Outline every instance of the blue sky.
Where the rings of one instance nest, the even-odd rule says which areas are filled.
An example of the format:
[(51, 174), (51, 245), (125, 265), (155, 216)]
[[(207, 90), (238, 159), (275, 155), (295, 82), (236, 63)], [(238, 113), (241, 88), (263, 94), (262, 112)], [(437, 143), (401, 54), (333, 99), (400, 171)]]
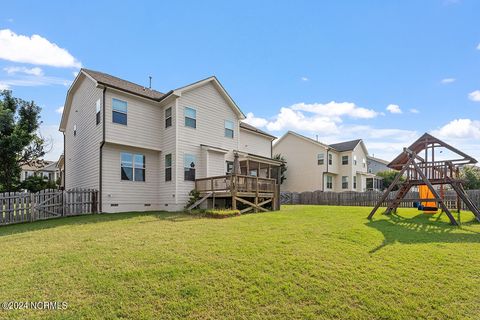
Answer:
[(289, 129), (328, 142), (364, 138), (370, 153), (389, 160), (423, 132), (430, 132), (480, 158), (480, 2), (473, 0), (426, 0), (419, 1), (233, 1), (132, 2), (56, 2), (10, 1), (3, 4), (0, 14), (0, 88), (11, 88), (16, 96), (35, 101), (42, 106), (42, 134), (53, 141), (53, 148), (46, 158), (56, 159), (62, 150), (61, 136), (57, 131), (61, 115), (57, 110), (63, 105), (68, 87), (81, 66), (109, 73), (147, 86), (149, 75), (153, 76), (153, 87), (160, 91), (166, 91), (215, 74), (248, 117), (247, 121), (279, 136)]

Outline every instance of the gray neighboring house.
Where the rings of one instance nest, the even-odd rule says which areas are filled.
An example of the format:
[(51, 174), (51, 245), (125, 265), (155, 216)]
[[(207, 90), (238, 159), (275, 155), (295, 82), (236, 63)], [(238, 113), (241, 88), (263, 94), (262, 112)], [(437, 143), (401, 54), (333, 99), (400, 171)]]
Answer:
[(367, 156), (367, 164), (368, 172), (373, 174), (377, 174), (377, 173), (386, 171), (390, 171), (393, 169), (388, 168), (389, 161), (384, 160), (379, 158), (376, 158), (372, 156)]
[(39, 160), (33, 161), (29, 164), (26, 164), (21, 167), (20, 181), (23, 181), (28, 178), (32, 176), (39, 176), (52, 182), (56, 182), (60, 175), (60, 171), (57, 167), (57, 161), (51, 161), (43, 160)]

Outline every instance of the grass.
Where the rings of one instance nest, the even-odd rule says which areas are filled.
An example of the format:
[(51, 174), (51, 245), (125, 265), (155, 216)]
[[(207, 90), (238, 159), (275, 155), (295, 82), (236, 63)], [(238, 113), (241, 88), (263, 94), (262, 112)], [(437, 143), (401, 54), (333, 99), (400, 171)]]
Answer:
[(412, 209), (400, 209), (398, 215), (384, 216), (379, 214), (370, 222), (366, 218), (370, 208), (315, 206), (284, 206), (282, 211), (247, 215), (225, 219), (208, 219), (174, 213), (128, 213), (73, 217), (0, 228), (0, 301), (67, 301), (68, 309), (61, 311), (0, 311), (0, 318), (23, 319), (166, 319), (171, 318), (216, 319), (221, 318), (250, 319), (477, 319), (480, 312), (480, 224), (472, 222), (472, 214), (462, 213), (462, 227), (450, 227), (445, 216), (424, 214)]

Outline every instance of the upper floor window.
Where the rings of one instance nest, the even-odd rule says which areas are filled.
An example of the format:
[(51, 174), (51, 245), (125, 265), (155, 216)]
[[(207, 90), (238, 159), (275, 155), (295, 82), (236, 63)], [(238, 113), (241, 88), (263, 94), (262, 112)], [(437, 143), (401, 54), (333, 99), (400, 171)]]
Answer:
[(77, 132), (77, 126), (78, 125), (74, 124), (73, 129), (73, 135), (76, 136)]
[(357, 177), (355, 176), (353, 176), (353, 189), (356, 189), (357, 187)]
[(112, 101), (112, 119), (113, 123), (119, 123), (117, 124), (127, 125), (127, 102), (113, 98)]
[(319, 165), (323, 165), (324, 163), (324, 154), (322, 153), (318, 154), (317, 155), (317, 164)]
[(192, 108), (188, 107), (185, 107), (184, 116), (185, 114), (185, 126), (187, 127), (196, 128), (196, 110)]
[(364, 157), (362, 161), (363, 165), (363, 168), (366, 168), (366, 160)]
[(232, 138), (234, 137), (234, 122), (229, 120), (225, 120), (225, 137)]
[(101, 103), (99, 98), (96, 102), (96, 122), (97, 126), (99, 124), (101, 120), (101, 115), (100, 117), (101, 111)]
[(166, 154), (165, 157), (165, 181), (171, 181), (172, 179), (172, 154)]
[(184, 156), (184, 180), (191, 181), (195, 181), (195, 174), (196, 158), (194, 155), (186, 154)]
[(342, 156), (342, 165), (348, 165), (348, 156)]
[(357, 165), (357, 158), (355, 154), (353, 157), (353, 164), (356, 165)]
[(333, 177), (329, 175), (326, 176), (327, 184), (327, 189), (333, 189)]
[(172, 126), (172, 108), (170, 107), (165, 110), (165, 128)]
[(145, 181), (145, 156), (140, 154), (136, 154), (121, 152), (121, 180), (134, 181)]
[(348, 189), (348, 176), (342, 176), (342, 189)]
[(333, 155), (332, 154), (328, 154), (328, 164), (331, 165), (333, 164)]

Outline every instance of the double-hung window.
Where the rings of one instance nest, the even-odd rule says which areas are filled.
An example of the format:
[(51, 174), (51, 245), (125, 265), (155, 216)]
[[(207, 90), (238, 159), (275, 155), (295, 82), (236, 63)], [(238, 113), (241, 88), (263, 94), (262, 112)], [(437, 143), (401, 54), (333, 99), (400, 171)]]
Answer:
[(96, 102), (96, 124), (98, 125), (101, 121), (101, 103), (99, 98)]
[(342, 156), (342, 165), (348, 165), (348, 156)]
[(357, 163), (357, 158), (355, 154), (353, 157), (353, 163), (356, 167)]
[(170, 107), (165, 110), (165, 128), (172, 126), (172, 108)]
[(196, 158), (194, 155), (186, 154), (184, 156), (184, 180), (189, 181), (195, 181), (195, 174)]
[(333, 158), (332, 154), (328, 154), (328, 164), (331, 165), (333, 164)]
[(324, 154), (322, 153), (318, 154), (317, 155), (317, 165), (323, 165), (324, 163)]
[(172, 179), (172, 154), (166, 154), (165, 157), (165, 181), (171, 181)]
[(363, 165), (363, 168), (366, 168), (366, 160), (364, 157), (362, 161)]
[(333, 189), (333, 177), (331, 175), (327, 175), (326, 177), (327, 183), (327, 189)]
[(184, 113), (185, 119), (185, 126), (187, 127), (196, 128), (196, 110), (192, 108), (188, 107), (185, 107)]
[(356, 189), (357, 187), (357, 177), (355, 176), (353, 176), (353, 189)]
[(233, 173), (234, 163), (233, 161), (226, 161), (226, 174), (230, 174)]
[(348, 189), (348, 176), (342, 176), (342, 189)]
[(229, 120), (225, 120), (225, 137), (230, 138), (234, 138), (234, 122)]
[(124, 125), (127, 125), (127, 103), (128, 102), (113, 98), (112, 101), (112, 122)]
[(145, 181), (145, 156), (140, 154), (136, 154), (121, 152), (121, 180), (132, 181)]

